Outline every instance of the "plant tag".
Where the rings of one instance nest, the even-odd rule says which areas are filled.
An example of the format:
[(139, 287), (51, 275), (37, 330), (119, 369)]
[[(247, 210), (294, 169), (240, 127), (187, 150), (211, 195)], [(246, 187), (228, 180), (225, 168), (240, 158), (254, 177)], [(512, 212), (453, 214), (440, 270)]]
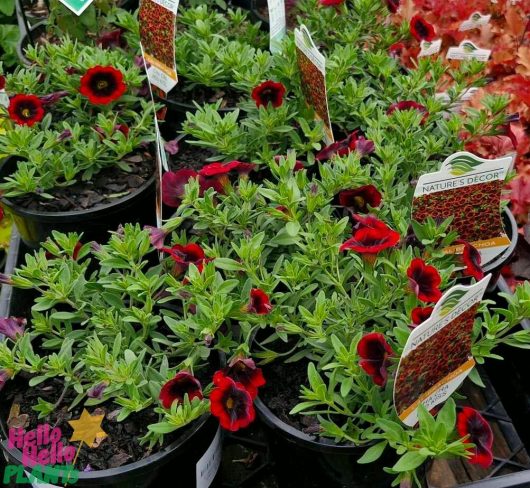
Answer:
[(79, 16), (92, 4), (94, 0), (61, 0), (59, 1), (75, 14)]
[(483, 15), (479, 12), (474, 12), (466, 21), (462, 22), (459, 28), (459, 31), (465, 31), (475, 29), (487, 24), (490, 22), (491, 16), (490, 14), (486, 15)]
[(325, 64), (325, 58), (316, 47), (306, 26), (302, 25), (294, 30), (298, 66), (300, 71), (302, 86), (306, 102), (310, 106), (315, 110), (315, 119), (323, 121), (324, 125), (324, 139), (327, 145), (333, 143), (334, 139), (329, 114), (325, 76), (326, 75)]
[(442, 41), (441, 39), (437, 39), (430, 42), (428, 41), (422, 40), (420, 44), (420, 51), (418, 57), (430, 56), (439, 53), (441, 47)]
[(148, 65), (147, 74), (151, 84), (159, 88), (166, 93), (176, 86), (178, 80), (175, 57), (175, 26), (179, 0), (141, 0), (138, 16), (140, 28), (140, 38), (143, 54)]
[(220, 465), (222, 454), (222, 437), (221, 428), (219, 427), (215, 436), (211, 444), (203, 456), (199, 460), (196, 465), (196, 488), (208, 488), (214, 479)]
[[(475, 94), (479, 88), (477, 87), (470, 87), (462, 92), (458, 98), (448, 107), (447, 112), (459, 112), (464, 102), (469, 101)], [(435, 93), (435, 98), (444, 103), (450, 104), (451, 99), (447, 92), (441, 92), (436, 94)]]
[[(501, 193), (507, 175), (513, 164), (513, 155), (490, 160), (484, 159), (467, 152), (458, 152), (446, 158), (438, 172), (421, 175), (414, 191), (412, 211), (412, 219), (421, 223), (429, 217), (441, 222), (449, 217), (454, 217), (448, 230), (456, 230), (462, 239), (472, 244), (480, 252), (482, 265), (492, 260), (508, 247), (511, 241), (505, 233), (500, 211)], [(447, 253), (458, 253), (462, 251), (463, 245), (454, 245), (443, 250)]]
[(488, 274), (479, 282), (469, 286), (457, 285), (446, 291), (435, 307), (429, 319), (416, 327), (410, 334), (400, 359), (394, 385), (394, 405), (400, 419), (407, 425), (412, 427), (418, 422), (417, 409), (421, 402), (428, 410), (448, 399), (474, 367), (475, 362), (471, 354), (473, 324), (477, 310), (492, 275)]
[(10, 100), (8, 95), (5, 90), (0, 90), (0, 106), (8, 107), (10, 103)]
[(463, 60), (476, 59), (483, 62), (488, 61), (491, 54), (491, 50), (479, 48), (476, 44), (469, 40), (463, 40), (458, 47), (450, 47), (447, 53), (447, 59)]
[(277, 53), (281, 51), (280, 46), (281, 42), (285, 36), (287, 28), (286, 25), (286, 12), (284, 0), (268, 0), (269, 25), (270, 27), (270, 51), (273, 53)]

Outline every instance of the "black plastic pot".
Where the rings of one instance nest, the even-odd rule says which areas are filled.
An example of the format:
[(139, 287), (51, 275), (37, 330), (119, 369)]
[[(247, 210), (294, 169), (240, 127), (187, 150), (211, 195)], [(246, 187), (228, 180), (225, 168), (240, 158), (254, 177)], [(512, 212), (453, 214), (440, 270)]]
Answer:
[[(22, 64), (26, 66), (30, 66), (31, 62), (24, 54), (25, 50), (31, 43), (30, 39), (27, 32), (23, 32), (16, 46), (16, 51), (19, 59)], [(34, 24), (30, 29), (32, 39), (38, 38), (41, 34), (45, 32), (47, 24), (46, 20)]]
[(280, 487), (285, 486), (315, 487), (319, 486), (348, 488), (375, 487), (390, 486), (392, 477), (383, 471), (382, 467), (394, 464), (395, 460), (388, 458), (392, 456), (388, 450), (379, 461), (369, 464), (358, 464), (357, 460), (361, 457), (369, 446), (340, 445), (326, 439), (318, 439), (302, 432), (284, 422), (275, 415), (260, 398), (256, 398), (254, 405), (260, 418), (268, 430), (271, 452), (278, 471), (281, 475), (279, 482)]
[(261, 28), (264, 30), (269, 30), (269, 20), (268, 16), (264, 16), (260, 11), (262, 8), (267, 6), (267, 0), (251, 0), (250, 4), (250, 10), (252, 15), (256, 21), (260, 21), (262, 23)]
[[(60, 212), (45, 212), (27, 209), (17, 205), (7, 198), (0, 198), (0, 204), (9, 210), (24, 243), (30, 247), (35, 248), (51, 234), (52, 230), (63, 232), (83, 232), (83, 240), (87, 241), (107, 238), (107, 232), (118, 228), (119, 224), (130, 223), (150, 224), (154, 225), (156, 221), (155, 212), (155, 173), (147, 181), (132, 193), (119, 199), (115, 202), (99, 206), (89, 210)], [(0, 168), (0, 178), (12, 173), (16, 163), (15, 158), (7, 158)]]
[[(136, 462), (115, 468), (100, 471), (80, 472), (78, 481), (73, 486), (80, 487), (133, 488), (145, 488), (158, 485), (157, 480), (171, 479), (177, 473), (180, 486), (191, 487), (196, 485), (196, 465), (213, 441), (218, 428), (218, 422), (212, 416), (206, 415), (196, 421), (181, 437), (158, 452)], [(0, 445), (8, 463), (18, 465), (22, 464), (22, 452), (17, 449), (9, 449), (7, 445), (7, 427), (3, 418), (0, 421), (1, 440)]]

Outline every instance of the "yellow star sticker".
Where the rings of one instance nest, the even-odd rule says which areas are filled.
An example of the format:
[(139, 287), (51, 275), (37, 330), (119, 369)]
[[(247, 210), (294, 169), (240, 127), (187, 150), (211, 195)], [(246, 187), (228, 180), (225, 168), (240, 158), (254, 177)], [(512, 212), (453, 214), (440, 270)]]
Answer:
[(108, 436), (101, 427), (101, 423), (104, 419), (104, 415), (97, 415), (91, 416), (87, 410), (84, 408), (80, 418), (76, 420), (68, 421), (68, 422), (74, 430), (70, 441), (80, 441), (91, 447), (97, 437), (102, 439)]

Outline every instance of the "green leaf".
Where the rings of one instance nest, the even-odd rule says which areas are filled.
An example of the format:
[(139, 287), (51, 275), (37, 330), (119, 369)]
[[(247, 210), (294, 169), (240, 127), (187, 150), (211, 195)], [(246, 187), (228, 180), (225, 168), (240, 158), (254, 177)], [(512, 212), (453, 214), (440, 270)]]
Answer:
[(372, 446), (368, 448), (361, 458), (356, 461), (360, 464), (367, 464), (376, 461), (381, 456), (385, 449), (387, 445), (387, 441), (383, 441)]
[(231, 271), (241, 271), (245, 269), (245, 267), (240, 263), (232, 259), (228, 258), (216, 258), (213, 262), (217, 268), (226, 270)]
[(411, 451), (413, 452), (408, 452), (401, 457), (398, 461), (391, 469), (397, 472), (402, 472), (411, 471), (415, 469), (421, 465), (426, 459), (426, 457), (417, 451)]

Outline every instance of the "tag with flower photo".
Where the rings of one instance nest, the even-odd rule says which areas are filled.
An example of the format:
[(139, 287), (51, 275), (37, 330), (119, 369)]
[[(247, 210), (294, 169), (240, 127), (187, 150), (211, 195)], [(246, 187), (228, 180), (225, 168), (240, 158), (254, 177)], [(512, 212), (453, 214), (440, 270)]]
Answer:
[(315, 119), (323, 121), (324, 125), (324, 140), (328, 145), (334, 142), (333, 132), (332, 131), (327, 100), (325, 58), (316, 47), (306, 26), (302, 25), (294, 30), (298, 66), (300, 71), (302, 86), (306, 102), (310, 106), (315, 110)]
[(418, 421), (417, 410), (421, 403), (429, 410), (448, 399), (471, 371), (475, 364), (471, 353), (473, 325), (476, 313), (491, 277), (490, 273), (479, 282), (469, 286), (457, 285), (445, 292), (434, 308), (430, 317), (414, 329), (409, 336), (401, 356), (394, 385), (394, 405), (400, 419), (407, 425), (413, 427)]
[(273, 54), (281, 51), (280, 46), (282, 41), (286, 34), (287, 29), (286, 24), (286, 9), (284, 0), (268, 0), (269, 27), (270, 29), (270, 50)]
[(140, 40), (144, 57), (148, 66), (147, 74), (151, 83), (166, 93), (176, 86), (178, 79), (176, 68), (175, 51), (176, 18), (179, 0), (141, 0), (138, 16), (140, 29)]
[(75, 14), (79, 16), (92, 4), (94, 0), (61, 0), (59, 1)]
[[(506, 177), (513, 164), (513, 155), (495, 159), (484, 159), (467, 152), (458, 152), (446, 158), (438, 172), (425, 174), (419, 177), (414, 194), (412, 212), (412, 219), (421, 223), (429, 217), (439, 222), (453, 216), (449, 229), (457, 232), (461, 239), (473, 245), (480, 252), (482, 265), (492, 260), (504, 251), (511, 242), (504, 229), (500, 208), (502, 187), (503, 189)], [(462, 244), (443, 249), (447, 253), (459, 253), (464, 249)]]
[(422, 40), (420, 44), (420, 51), (417, 57), (421, 57), (430, 56), (439, 53), (441, 47), (442, 41), (441, 39), (437, 39), (432, 41), (428, 41)]
[(459, 31), (464, 31), (471, 30), (476, 28), (480, 28), (481, 26), (486, 25), (490, 22), (491, 16), (490, 14), (486, 15), (483, 15), (479, 12), (473, 12), (468, 19), (461, 23), (460, 28), (459, 26)]
[(491, 54), (491, 50), (479, 48), (476, 44), (469, 40), (464, 40), (456, 47), (454, 46), (449, 48), (447, 54), (447, 59), (461, 60), (465, 60), (476, 59), (484, 62), (488, 61)]

